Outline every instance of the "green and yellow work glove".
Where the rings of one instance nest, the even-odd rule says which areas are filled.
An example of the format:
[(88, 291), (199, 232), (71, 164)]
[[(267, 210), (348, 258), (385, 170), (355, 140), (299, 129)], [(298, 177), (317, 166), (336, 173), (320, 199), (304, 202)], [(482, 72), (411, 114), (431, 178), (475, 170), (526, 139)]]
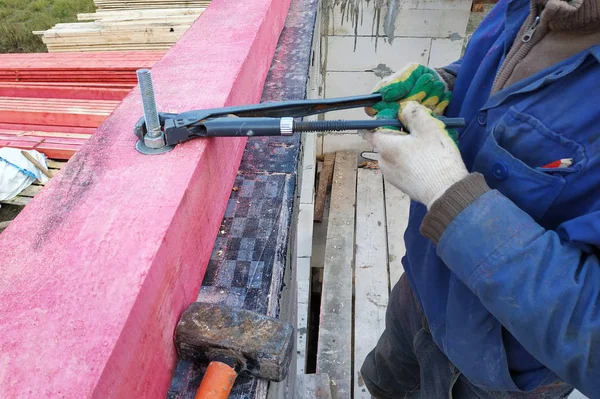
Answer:
[(383, 128), (366, 132), (365, 137), (379, 154), (379, 166), (385, 177), (390, 183), (405, 193), (413, 200), (420, 202), (429, 208), (450, 187), (467, 176), (468, 173), (455, 140), (441, 121), (435, 117), (430, 109), (414, 101), (403, 102), (396, 117), (400, 119), (407, 128), (410, 134), (391, 129)]
[(381, 93), (383, 101), (364, 109), (368, 115), (372, 117), (385, 110), (391, 110), (391, 112), (397, 113), (401, 102), (408, 101), (415, 101), (432, 110), (434, 114), (439, 115), (443, 114), (451, 99), (452, 94), (443, 78), (433, 69), (418, 63), (412, 63), (392, 75), (381, 80), (374, 88), (373, 93)]

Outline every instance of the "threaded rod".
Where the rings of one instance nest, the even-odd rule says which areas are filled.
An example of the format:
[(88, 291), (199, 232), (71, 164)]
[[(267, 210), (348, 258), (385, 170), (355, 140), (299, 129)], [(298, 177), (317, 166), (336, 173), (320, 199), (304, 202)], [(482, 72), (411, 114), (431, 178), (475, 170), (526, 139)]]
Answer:
[(146, 124), (147, 134), (150, 138), (155, 138), (161, 135), (161, 129), (153, 85), (151, 71), (148, 69), (141, 69), (136, 71), (141, 94), (144, 116)]
[[(404, 125), (397, 119), (374, 119), (372, 120), (343, 120), (321, 121), (312, 121), (294, 122), (293, 132), (315, 132), (334, 131), (357, 130), (370, 130), (388, 126), (393, 127), (407, 131)], [(465, 126), (465, 120), (461, 118), (452, 118), (438, 117), (439, 120), (444, 123), (447, 129), (451, 129), (460, 128)]]
[(316, 132), (335, 131), (358, 130), (367, 130), (374, 129), (385, 126), (392, 126), (398, 128), (403, 128), (402, 123), (398, 120), (368, 120), (362, 121), (340, 120), (334, 120), (330, 121), (316, 121), (294, 122), (294, 132)]

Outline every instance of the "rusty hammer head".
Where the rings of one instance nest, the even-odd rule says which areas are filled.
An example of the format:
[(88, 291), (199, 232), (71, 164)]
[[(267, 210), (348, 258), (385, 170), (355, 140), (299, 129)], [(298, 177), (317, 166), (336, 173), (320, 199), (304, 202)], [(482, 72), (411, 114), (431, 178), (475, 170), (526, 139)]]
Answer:
[(227, 357), (236, 360), (237, 366), (241, 371), (246, 371), (259, 378), (278, 382), (283, 380), (287, 375), (293, 347), (293, 326), (277, 319), (241, 309), (236, 309), (223, 305), (196, 302), (190, 305), (183, 314), (176, 328), (175, 337), (175, 342), (178, 353), (181, 358), (198, 362), (207, 362), (217, 358)]

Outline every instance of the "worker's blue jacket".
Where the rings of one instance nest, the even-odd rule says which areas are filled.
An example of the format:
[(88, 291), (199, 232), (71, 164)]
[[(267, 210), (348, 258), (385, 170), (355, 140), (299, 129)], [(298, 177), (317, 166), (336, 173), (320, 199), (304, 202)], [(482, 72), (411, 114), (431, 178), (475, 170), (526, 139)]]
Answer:
[[(426, 211), (423, 205), (412, 202), (409, 224), (405, 237), (407, 254), (403, 260), (408, 279), (426, 316), (433, 338), (447, 356), (472, 383), (489, 390), (528, 391), (560, 379), (572, 385), (590, 397), (600, 396), (600, 46), (593, 47), (490, 96), (494, 78), (529, 12), (529, 0), (501, 0), (472, 37), (463, 58), (447, 68), (458, 73), (453, 98), (446, 115), (466, 117), (467, 127), (459, 132), (460, 148), (468, 170), (482, 173), (492, 189), (467, 207), (448, 227), (437, 246), (418, 232)], [(573, 158), (572, 167), (548, 170), (539, 167), (564, 158)]]

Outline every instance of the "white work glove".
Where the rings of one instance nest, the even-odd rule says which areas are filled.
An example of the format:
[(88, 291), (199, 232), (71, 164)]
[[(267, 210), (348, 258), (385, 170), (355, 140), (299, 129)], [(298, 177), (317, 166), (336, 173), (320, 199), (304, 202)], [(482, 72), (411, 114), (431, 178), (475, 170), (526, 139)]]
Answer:
[(454, 184), (466, 177), (468, 174), (455, 140), (451, 138), (443, 123), (433, 116), (430, 109), (412, 100), (401, 104), (398, 116), (410, 133), (385, 128), (364, 132), (365, 137), (380, 155), (379, 165), (385, 178), (393, 185), (408, 195), (411, 199), (426, 205), (428, 209), (439, 198)]

